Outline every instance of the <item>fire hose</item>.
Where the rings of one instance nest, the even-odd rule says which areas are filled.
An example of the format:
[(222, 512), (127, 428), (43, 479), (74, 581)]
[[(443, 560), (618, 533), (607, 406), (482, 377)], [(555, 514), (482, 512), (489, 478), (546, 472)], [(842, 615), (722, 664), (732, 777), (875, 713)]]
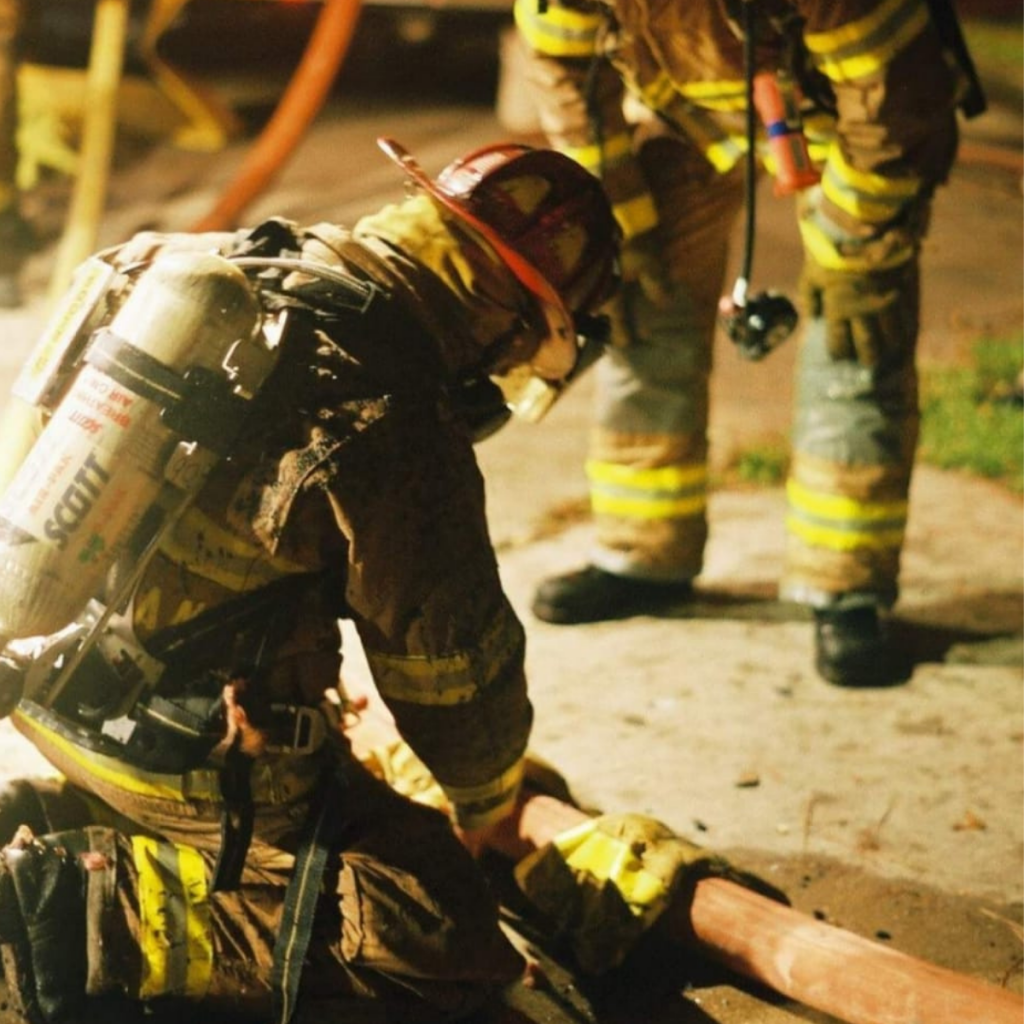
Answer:
[[(1021, 996), (976, 978), (931, 964), (818, 920), (724, 878), (699, 880), (691, 898), (674, 900), (661, 920), (670, 938), (689, 951), (708, 958), (795, 1001), (851, 1024), (1020, 1024), (1024, 1008)], [(588, 818), (585, 812), (552, 797), (528, 792), (522, 797), (515, 813), (504, 822), (490, 844), (499, 853), (517, 861)]]
[(240, 169), (212, 209), (190, 229), (197, 232), (223, 230), (235, 227), (243, 210), (262, 192), (292, 154), (303, 135), (323, 105), (348, 50), (361, 8), (361, 0), (326, 0), (300, 62), (271, 118), (249, 151)]
[[(824, 1012), (847, 1024), (1020, 1024), (1024, 1017), (1024, 997), (976, 977), (938, 966), (819, 920), (724, 877), (706, 877), (677, 894), (657, 924), (682, 953), (705, 958), (809, 1008)], [(516, 863), (587, 820), (589, 815), (578, 807), (538, 790), (527, 781), (514, 812), (487, 836), (492, 851)], [(346, 680), (346, 690), (359, 709), (358, 723), (346, 730), (358, 754), (398, 739), (396, 728), (388, 712), (358, 682), (351, 688)]]

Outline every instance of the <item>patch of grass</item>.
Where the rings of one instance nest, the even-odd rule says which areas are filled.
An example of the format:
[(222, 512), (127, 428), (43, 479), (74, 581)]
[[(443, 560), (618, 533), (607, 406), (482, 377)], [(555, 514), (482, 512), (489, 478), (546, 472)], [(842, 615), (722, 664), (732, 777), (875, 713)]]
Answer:
[(755, 447), (742, 452), (737, 456), (733, 470), (734, 476), (743, 483), (765, 486), (775, 486), (781, 484), (786, 475), (789, 459), (789, 452), (782, 445)]
[(963, 22), (963, 30), (969, 49), (983, 79), (1017, 91), (1021, 90), (1021, 72), (1024, 67), (1024, 39), (1019, 21), (993, 21), (968, 19)]
[(1021, 405), (1020, 382), (1024, 357), (1024, 338), (1024, 334), (1014, 338), (982, 341), (975, 347), (973, 363), (970, 367), (935, 369), (922, 372), (921, 393), (922, 416), (920, 459), (941, 468), (955, 468), (1000, 481), (1019, 493), (1024, 492), (1024, 412)]

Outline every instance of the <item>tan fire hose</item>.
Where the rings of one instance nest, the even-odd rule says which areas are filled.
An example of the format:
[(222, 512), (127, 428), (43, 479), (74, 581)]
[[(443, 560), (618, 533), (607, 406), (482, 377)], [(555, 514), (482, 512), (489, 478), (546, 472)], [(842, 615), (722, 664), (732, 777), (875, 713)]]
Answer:
[[(659, 923), (682, 950), (718, 963), (798, 1003), (850, 1024), (1023, 1024), (1024, 997), (968, 975), (943, 968), (823, 922), (724, 878), (705, 878), (697, 883), (692, 893), (671, 903)], [(528, 782), (515, 810), (488, 839), (492, 850), (516, 862), (588, 819), (585, 811), (531, 788)], [(345, 730), (358, 757), (389, 747), (399, 738), (392, 718), (374, 694), (358, 681), (346, 681), (346, 692), (359, 714)]]
[[(819, 921), (723, 878), (701, 879), (691, 899), (673, 902), (663, 920), (670, 936), (686, 948), (762, 984), (795, 1001), (851, 1024), (1020, 1024), (1024, 1016), (1024, 1000), (1021, 996), (973, 977), (942, 968)], [(517, 860), (586, 819), (586, 813), (551, 797), (528, 793), (491, 844), (496, 851)]]
[(359, 16), (362, 0), (326, 0), (299, 64), (272, 117), (248, 153), (241, 168), (213, 208), (190, 229), (196, 231), (226, 230), (235, 227), (243, 210), (262, 192), (292, 154), (305, 131), (321, 108), (346, 54)]

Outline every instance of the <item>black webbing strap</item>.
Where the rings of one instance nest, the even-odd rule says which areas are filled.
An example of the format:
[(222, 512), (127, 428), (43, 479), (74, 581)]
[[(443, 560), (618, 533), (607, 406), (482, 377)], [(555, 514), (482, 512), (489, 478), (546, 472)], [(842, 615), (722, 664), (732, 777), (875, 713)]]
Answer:
[(240, 751), (237, 740), (226, 755), (219, 777), (223, 807), (221, 815), (220, 846), (211, 881), (211, 891), (233, 891), (239, 888), (253, 833), (255, 810), (251, 787), (252, 758)]
[(333, 766), (324, 784), (319, 789), (311, 805), (304, 836), (296, 855), (292, 876), (286, 889), (283, 914), (275, 945), (271, 982), (275, 1006), (274, 1020), (279, 1024), (288, 1024), (295, 1011), (306, 953), (311, 937), (316, 910), (331, 844), (328, 816), (337, 806), (334, 799), (342, 787), (338, 769)]

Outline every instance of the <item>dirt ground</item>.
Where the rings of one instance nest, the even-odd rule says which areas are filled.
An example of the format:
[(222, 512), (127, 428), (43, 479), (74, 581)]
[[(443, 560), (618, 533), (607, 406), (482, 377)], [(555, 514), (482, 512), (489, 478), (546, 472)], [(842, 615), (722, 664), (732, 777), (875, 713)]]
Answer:
[[(915, 476), (900, 598), (893, 627), (914, 674), (901, 688), (848, 692), (827, 686), (813, 672), (811, 627), (806, 611), (778, 602), (774, 593), (782, 558), (784, 499), (781, 489), (716, 485), (710, 504), (712, 535), (696, 599), (666, 616), (574, 628), (547, 626), (529, 616), (530, 595), (541, 577), (585, 562), (588, 542), (582, 464), (591, 395), (586, 380), (538, 427), (513, 426), (479, 448), (489, 491), (492, 529), (507, 590), (527, 626), (529, 668), (536, 709), (535, 752), (561, 770), (577, 798), (588, 808), (649, 813), (783, 890), (798, 910), (879, 943), (1020, 993), (1024, 984), (1024, 755), (1022, 639), (1024, 559), (1021, 498), (993, 483), (921, 465)], [(251, 223), (269, 214), (346, 221), (402, 193), (395, 171), (373, 148), (376, 134), (395, 134), (433, 171), (473, 145), (506, 134), (486, 103), (360, 93), (357, 83), (336, 95), (293, 161), (248, 212)], [(963, 362), (979, 334), (1019, 329), (1023, 319), (1021, 175), (965, 158), (940, 196), (925, 257), (922, 363)], [(641, 958), (593, 988), (590, 1008), (576, 1017), (611, 1024), (776, 1024), (833, 1020), (726, 972), (709, 959), (667, 948)], [(143, 228), (184, 229), (209, 208), (239, 165), (246, 146), (240, 141), (215, 154), (186, 153), (164, 144), (127, 146), (116, 168), (99, 244), (114, 243)], [(787, 437), (795, 342), (758, 365), (744, 364), (719, 338), (710, 432), (717, 471), (747, 446)], [(28, 268), (28, 307), (1, 316), (0, 378), (5, 387), (40, 328), (55, 248), (46, 246)], [(762, 202), (757, 278), (772, 287), (792, 288), (798, 248), (788, 209)], [(970, 141), (1021, 152), (1020, 103), (1000, 107), (967, 133)], [(22, 741), (0, 725), (0, 772), (14, 776), (40, 767)], [(59, 215), (63, 194), (58, 187), (37, 198), (43, 219)], [(347, 673), (365, 681), (366, 668), (350, 635)]]

